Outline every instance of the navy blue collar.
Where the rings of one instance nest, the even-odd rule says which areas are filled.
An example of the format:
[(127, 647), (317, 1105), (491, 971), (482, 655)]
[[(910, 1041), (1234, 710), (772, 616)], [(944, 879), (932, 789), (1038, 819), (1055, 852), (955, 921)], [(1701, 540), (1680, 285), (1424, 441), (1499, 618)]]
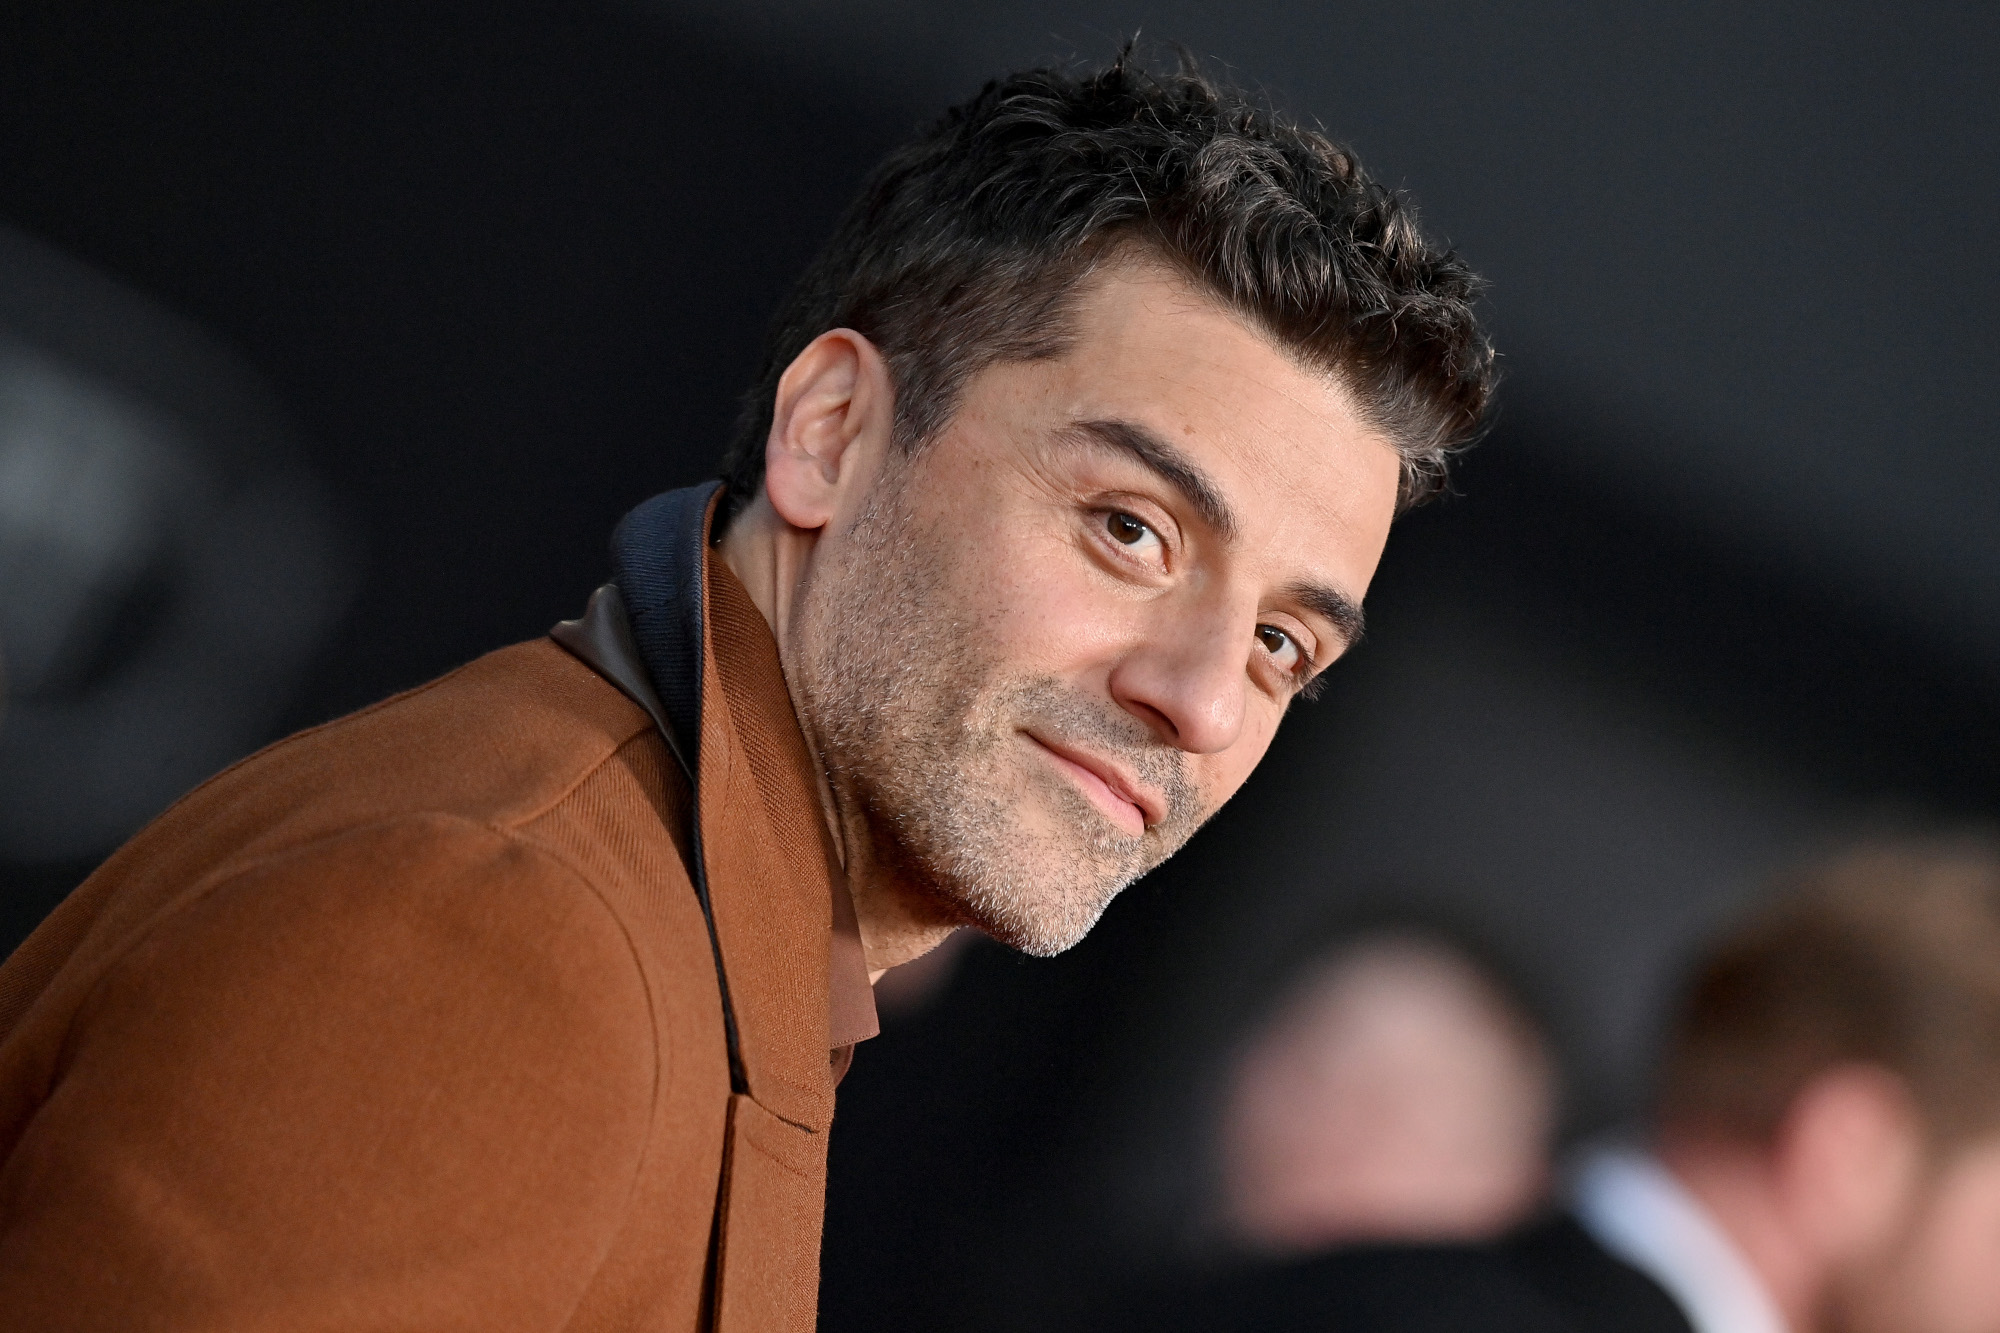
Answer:
[(700, 770), (707, 520), (711, 502), (721, 483), (713, 482), (660, 494), (642, 503), (623, 518), (612, 535), (613, 581), (621, 593), (629, 628), (692, 779)]
[(721, 996), (733, 1092), (747, 1092), (748, 1085), (720, 942), (717, 933), (701, 836), (700, 746), (705, 648), (704, 625), (708, 514), (720, 481), (656, 495), (626, 514), (612, 536), (613, 581), (620, 594), (628, 628), (665, 716), (655, 718), (690, 776), (689, 872), (708, 927)]

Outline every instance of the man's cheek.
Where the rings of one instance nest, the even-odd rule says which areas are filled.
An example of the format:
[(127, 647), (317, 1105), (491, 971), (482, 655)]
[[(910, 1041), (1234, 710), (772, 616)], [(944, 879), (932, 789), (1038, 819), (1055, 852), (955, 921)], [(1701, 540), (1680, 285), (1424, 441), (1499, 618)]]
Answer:
[(983, 623), (1008, 659), (1032, 674), (1051, 674), (1066, 677), (1113, 657), (1128, 636), (1118, 606), (1107, 605), (1066, 571), (1038, 578), (998, 577), (987, 582)]

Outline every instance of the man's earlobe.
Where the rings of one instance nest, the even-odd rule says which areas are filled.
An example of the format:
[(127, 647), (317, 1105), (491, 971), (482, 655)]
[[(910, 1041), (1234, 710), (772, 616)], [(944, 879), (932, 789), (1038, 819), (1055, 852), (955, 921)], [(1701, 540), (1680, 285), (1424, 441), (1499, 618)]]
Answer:
[(776, 390), (772, 428), (766, 444), (765, 490), (773, 508), (786, 523), (805, 530), (823, 528), (838, 512), (842, 498), (867, 485), (886, 454), (893, 420), (893, 396), (886, 364), (872, 342), (853, 330), (836, 328), (815, 338), (786, 369)]

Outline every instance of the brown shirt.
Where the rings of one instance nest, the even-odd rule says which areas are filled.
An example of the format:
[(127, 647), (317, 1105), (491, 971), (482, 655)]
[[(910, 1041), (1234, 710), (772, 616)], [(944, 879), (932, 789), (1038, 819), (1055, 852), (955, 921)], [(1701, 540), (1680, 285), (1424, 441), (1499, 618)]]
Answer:
[(811, 1329), (834, 1074), (828, 1050), (874, 1030), (857, 941), (832, 926), (852, 913), (768, 628), (740, 584), (710, 555), (698, 810), (720, 951), (729, 981), (748, 1091), (732, 1095), (714, 952), (686, 868), (689, 789), (645, 709), (550, 639), (502, 650), (408, 694), (273, 746), (206, 783), (145, 829), (72, 895), (0, 970), (0, 1307), (8, 1327), (92, 1329)]

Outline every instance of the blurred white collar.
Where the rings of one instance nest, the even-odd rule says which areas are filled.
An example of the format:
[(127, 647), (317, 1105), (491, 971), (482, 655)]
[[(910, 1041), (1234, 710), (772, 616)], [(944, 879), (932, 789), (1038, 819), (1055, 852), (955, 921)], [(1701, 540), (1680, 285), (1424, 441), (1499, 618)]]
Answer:
[(1592, 1148), (1579, 1158), (1572, 1180), (1571, 1201), (1577, 1220), (1603, 1248), (1656, 1281), (1676, 1301), (1697, 1333), (1788, 1333), (1787, 1326), (1757, 1276), (1726, 1235), (1661, 1163), (1651, 1156), (1628, 1148)]

